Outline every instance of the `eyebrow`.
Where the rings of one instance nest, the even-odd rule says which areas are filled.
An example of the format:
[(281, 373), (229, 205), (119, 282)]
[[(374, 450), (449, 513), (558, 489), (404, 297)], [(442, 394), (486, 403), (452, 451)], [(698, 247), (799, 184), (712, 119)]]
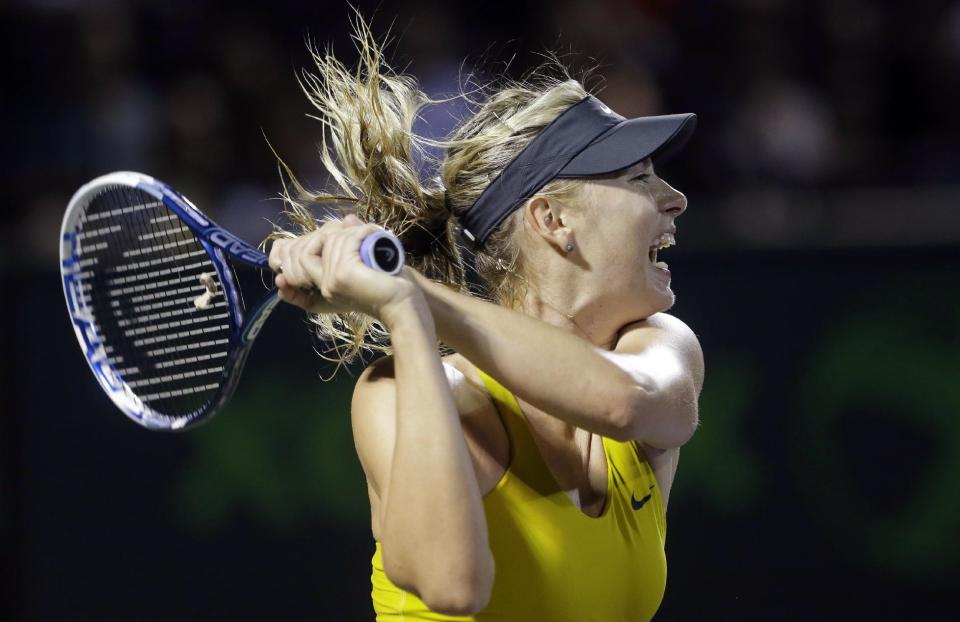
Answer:
[(590, 179), (599, 180), (616, 180), (620, 179), (629, 180), (634, 178), (639, 175), (653, 173), (653, 166), (652, 161), (647, 165), (638, 169), (639, 163), (634, 164), (627, 168), (605, 174), (589, 176)]

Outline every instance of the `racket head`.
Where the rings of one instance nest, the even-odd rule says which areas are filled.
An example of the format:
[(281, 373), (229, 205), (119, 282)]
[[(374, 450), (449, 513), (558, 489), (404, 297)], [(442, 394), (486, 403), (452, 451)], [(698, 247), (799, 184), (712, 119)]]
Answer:
[(134, 422), (152, 430), (183, 430), (211, 417), (233, 392), (252, 340), (277, 298), (267, 296), (251, 325), (244, 327), (242, 301), (236, 279), (223, 248), (240, 259), (260, 266), (262, 254), (233, 237), (242, 247), (228, 248), (233, 241), (222, 237), (213, 245), (207, 238), (211, 231), (226, 234), (180, 194), (146, 174), (118, 171), (95, 179), (78, 189), (68, 205), (61, 228), (61, 272), (68, 311), (80, 346), (96, 379), (115, 405)]

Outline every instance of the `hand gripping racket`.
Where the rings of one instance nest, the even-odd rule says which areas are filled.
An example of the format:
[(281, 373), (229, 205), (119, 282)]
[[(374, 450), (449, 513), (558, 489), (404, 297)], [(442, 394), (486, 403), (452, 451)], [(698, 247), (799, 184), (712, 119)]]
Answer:
[[(132, 172), (116, 172), (96, 178), (79, 189), (68, 204), (61, 230), (61, 272), (68, 311), (77, 337), (94, 376), (112, 401), (129, 417), (150, 430), (183, 430), (218, 413), (234, 391), (251, 345), (279, 299), (275, 288), (267, 292), (252, 307), (246, 309), (232, 265), (236, 261), (269, 271), (267, 255), (215, 224), (180, 193), (150, 176)], [(401, 242), (386, 230), (369, 234), (361, 244), (360, 255), (365, 265), (392, 275), (399, 273), (405, 261)]]

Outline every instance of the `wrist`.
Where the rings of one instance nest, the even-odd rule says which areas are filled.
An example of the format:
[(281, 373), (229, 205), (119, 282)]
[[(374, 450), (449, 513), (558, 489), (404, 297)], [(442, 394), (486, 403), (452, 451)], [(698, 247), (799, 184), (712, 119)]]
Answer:
[(453, 291), (450, 286), (443, 283), (432, 280), (410, 266), (404, 266), (404, 277), (409, 281), (417, 285), (427, 299), (428, 303), (439, 294), (448, 291)]
[(433, 329), (433, 320), (422, 292), (415, 288), (408, 295), (386, 304), (380, 309), (379, 318), (388, 331), (392, 332), (402, 325), (412, 322), (428, 323)]
[(451, 286), (444, 283), (432, 280), (409, 266), (404, 266), (404, 277), (411, 282), (416, 284), (421, 295), (431, 322), (434, 331), (445, 344), (453, 346), (453, 341), (461, 338), (461, 329), (466, 318), (464, 305), (472, 302), (472, 296), (459, 292)]

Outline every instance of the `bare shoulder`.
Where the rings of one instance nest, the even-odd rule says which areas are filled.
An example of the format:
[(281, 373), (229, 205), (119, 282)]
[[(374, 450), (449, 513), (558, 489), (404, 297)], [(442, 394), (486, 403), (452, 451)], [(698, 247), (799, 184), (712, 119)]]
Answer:
[(621, 353), (641, 353), (655, 346), (665, 346), (677, 352), (682, 358), (695, 382), (698, 394), (702, 388), (704, 376), (704, 358), (702, 348), (695, 332), (683, 320), (664, 312), (660, 312), (638, 321), (628, 324), (621, 329), (615, 351)]
[(698, 338), (692, 329), (680, 318), (664, 312), (658, 312), (642, 320), (636, 321), (626, 325), (620, 330), (618, 345), (632, 343), (659, 338), (669, 340), (682, 345), (691, 345), (695, 342), (699, 345)]

